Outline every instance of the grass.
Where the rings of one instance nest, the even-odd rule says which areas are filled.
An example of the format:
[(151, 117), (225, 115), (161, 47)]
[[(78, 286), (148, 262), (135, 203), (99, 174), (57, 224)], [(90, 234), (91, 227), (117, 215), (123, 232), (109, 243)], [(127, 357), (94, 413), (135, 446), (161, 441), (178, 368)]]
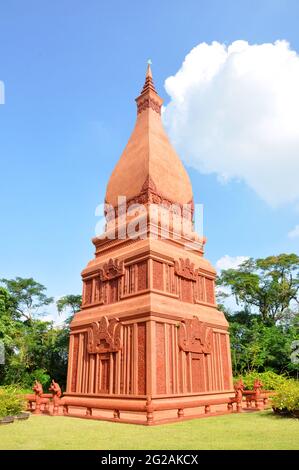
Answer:
[(19, 422), (4, 426), (0, 426), (0, 449), (89, 449), (102, 450), (127, 449), (131, 450), (144, 449), (170, 449), (174, 450), (191, 449), (211, 449), (215, 450), (230, 449), (299, 449), (299, 420), (274, 416), (270, 410), (258, 413), (225, 415), (217, 417), (198, 419), (171, 424), (148, 427), (126, 424), (64, 417), (32, 416), (27, 421)]

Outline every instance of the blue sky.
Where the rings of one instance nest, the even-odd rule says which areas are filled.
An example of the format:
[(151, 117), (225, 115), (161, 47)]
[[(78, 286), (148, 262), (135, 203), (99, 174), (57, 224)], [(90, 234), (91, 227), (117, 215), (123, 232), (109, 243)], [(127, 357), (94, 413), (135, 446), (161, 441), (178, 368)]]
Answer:
[[(0, 277), (31, 276), (48, 287), (49, 294), (55, 296), (81, 292), (80, 272), (93, 255), (92, 239), (96, 222), (95, 207), (103, 201), (108, 178), (126, 143), (135, 122), (136, 110), (134, 101), (143, 84), (147, 58), (152, 58), (155, 84), (166, 105), (171, 100), (164, 87), (164, 81), (179, 70), (186, 55), (199, 43), (217, 41), (228, 45), (237, 40), (261, 44), (283, 39), (288, 41), (292, 50), (299, 52), (298, 14), (299, 4), (296, 0), (203, 1), (199, 0), (105, 1), (54, 0), (50, 2), (9, 0), (1, 3), (0, 22), (0, 79), (5, 83), (5, 104), (0, 106), (0, 168), (1, 174), (0, 197)], [(202, 174), (194, 166), (188, 169), (193, 185), (195, 200), (204, 204), (205, 212), (206, 256), (214, 263), (226, 254), (230, 256), (265, 256), (276, 253), (298, 251), (299, 238), (286, 236), (299, 222), (299, 209), (293, 204), (271, 205), (241, 179), (222, 184), (214, 173)]]

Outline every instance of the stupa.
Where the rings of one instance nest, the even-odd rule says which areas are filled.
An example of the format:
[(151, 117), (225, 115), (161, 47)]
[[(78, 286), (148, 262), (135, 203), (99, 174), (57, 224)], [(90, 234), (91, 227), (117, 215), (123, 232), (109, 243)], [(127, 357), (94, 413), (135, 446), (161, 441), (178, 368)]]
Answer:
[(162, 100), (155, 89), (150, 65), (148, 65), (143, 89), (137, 99), (137, 118), (134, 130), (108, 182), (106, 193), (106, 222), (105, 233), (93, 239), (95, 247), (95, 257), (82, 272), (83, 286), (82, 310), (74, 316), (71, 326), (65, 413), (92, 418), (149, 424), (189, 418), (226, 409), (233, 390), (228, 324), (222, 312), (218, 310), (215, 300), (215, 270), (203, 256), (205, 239), (194, 232), (192, 187), (188, 174), (166, 135), (161, 119)]

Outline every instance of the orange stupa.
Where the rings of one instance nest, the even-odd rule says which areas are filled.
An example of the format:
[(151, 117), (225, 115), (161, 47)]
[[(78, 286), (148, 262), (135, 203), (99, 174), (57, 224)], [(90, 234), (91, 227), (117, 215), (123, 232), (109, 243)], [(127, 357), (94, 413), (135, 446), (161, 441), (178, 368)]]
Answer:
[(193, 199), (191, 182), (183, 165), (169, 141), (161, 121), (162, 100), (157, 93), (153, 81), (150, 65), (148, 65), (144, 87), (137, 99), (137, 118), (134, 130), (108, 182), (106, 194), (106, 229), (102, 236), (94, 238), (95, 257), (82, 272), (83, 286), (82, 310), (76, 314), (71, 324), (67, 387), (64, 401), (66, 414), (81, 415), (91, 418), (151, 424), (191, 417), (231, 408), (232, 380), (228, 325), (223, 313), (216, 308), (214, 286), (215, 270), (203, 256), (204, 240), (195, 233), (193, 227)]

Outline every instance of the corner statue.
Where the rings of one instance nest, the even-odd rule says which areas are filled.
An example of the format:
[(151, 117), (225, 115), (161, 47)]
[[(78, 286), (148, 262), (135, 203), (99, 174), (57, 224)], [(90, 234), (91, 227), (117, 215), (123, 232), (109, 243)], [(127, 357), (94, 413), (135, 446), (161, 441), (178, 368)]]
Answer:
[(90, 418), (150, 424), (173, 421), (229, 409), (233, 391), (228, 324), (222, 312), (217, 309), (214, 290), (215, 270), (204, 257), (204, 240), (194, 231), (193, 222), (194, 208), (192, 186), (186, 170), (168, 139), (161, 121), (162, 100), (155, 88), (149, 62), (143, 89), (137, 99), (137, 118), (134, 130), (108, 182), (105, 201), (106, 226), (104, 234), (92, 240), (95, 247), (95, 257), (82, 272), (83, 288), (82, 310), (75, 315), (71, 325), (67, 387), (63, 400), (66, 413)]

